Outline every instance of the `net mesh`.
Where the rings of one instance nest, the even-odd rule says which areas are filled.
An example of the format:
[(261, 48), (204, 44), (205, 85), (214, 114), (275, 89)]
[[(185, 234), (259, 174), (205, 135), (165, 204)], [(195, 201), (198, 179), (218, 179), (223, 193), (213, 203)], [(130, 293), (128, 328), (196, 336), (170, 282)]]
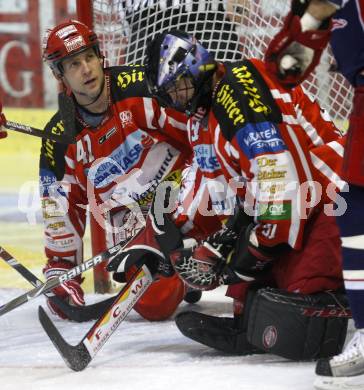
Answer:
[[(183, 30), (194, 35), (211, 50), (215, 53), (215, 58), (221, 61), (237, 60), (241, 58), (262, 58), (269, 42), (281, 26), (283, 18), (289, 10), (290, 4), (289, 0), (127, 0), (93, 0), (93, 7), (94, 28), (100, 37), (107, 65), (132, 64), (143, 63), (146, 43), (158, 33), (171, 29), (178, 29)], [(340, 125), (347, 118), (351, 108), (352, 92), (350, 85), (339, 73), (330, 71), (335, 63), (328, 47), (323, 55), (321, 62), (316, 71), (303, 85), (320, 103)]]

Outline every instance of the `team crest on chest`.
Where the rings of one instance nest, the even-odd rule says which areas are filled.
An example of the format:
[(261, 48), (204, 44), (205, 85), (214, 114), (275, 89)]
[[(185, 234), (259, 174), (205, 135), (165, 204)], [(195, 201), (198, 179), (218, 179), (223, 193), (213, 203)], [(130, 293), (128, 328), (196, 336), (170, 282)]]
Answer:
[(125, 111), (120, 112), (119, 116), (122, 127), (125, 127), (132, 124), (133, 122), (133, 116), (131, 111), (127, 110)]

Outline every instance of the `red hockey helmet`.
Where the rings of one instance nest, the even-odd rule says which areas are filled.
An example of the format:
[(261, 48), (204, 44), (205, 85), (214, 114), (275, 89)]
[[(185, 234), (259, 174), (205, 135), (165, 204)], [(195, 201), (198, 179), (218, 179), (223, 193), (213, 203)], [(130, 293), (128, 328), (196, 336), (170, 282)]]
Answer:
[(43, 41), (43, 58), (48, 64), (56, 76), (62, 75), (63, 71), (61, 61), (68, 57), (79, 53), (92, 47), (97, 55), (101, 57), (98, 38), (94, 31), (91, 30), (87, 25), (75, 20), (70, 20), (70, 21), (60, 24), (54, 28), (47, 31)]

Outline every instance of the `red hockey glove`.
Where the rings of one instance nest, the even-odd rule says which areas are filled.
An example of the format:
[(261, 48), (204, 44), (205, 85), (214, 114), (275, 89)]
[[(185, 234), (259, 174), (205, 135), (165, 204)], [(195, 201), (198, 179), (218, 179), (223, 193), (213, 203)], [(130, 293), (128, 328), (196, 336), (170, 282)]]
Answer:
[(125, 282), (127, 272), (131, 267), (146, 264), (153, 274), (159, 274), (166, 277), (173, 276), (174, 272), (173, 268), (170, 262), (169, 255), (171, 251), (183, 245), (182, 236), (179, 230), (167, 214), (160, 215), (162, 221), (158, 221), (154, 212), (155, 206), (155, 200), (147, 216), (146, 222), (146, 226), (117, 253), (110, 259), (106, 269), (110, 272), (114, 272), (113, 279), (119, 282)]
[(7, 133), (4, 127), (6, 120), (5, 116), (2, 111), (2, 105), (0, 102), (0, 139), (3, 138), (5, 138), (7, 135)]
[(273, 78), (277, 79), (280, 84), (287, 88), (292, 88), (298, 85), (307, 78), (319, 62), (322, 53), (329, 41), (330, 37), (332, 24), (331, 20), (323, 21), (324, 28), (319, 30), (312, 30), (302, 31), (300, 17), (291, 12), (286, 16), (282, 30), (276, 35), (270, 43), (265, 54), (266, 68)]
[[(80, 275), (75, 278), (60, 285), (52, 290), (53, 293), (60, 298), (75, 306), (81, 306), (85, 304), (84, 297), (84, 293), (81, 284), (83, 279)], [(47, 280), (57, 277), (66, 272), (75, 266), (73, 263), (63, 260), (49, 260), (45, 267), (43, 269), (43, 273)], [(52, 313), (58, 316), (63, 319), (69, 318), (63, 313), (59, 307), (49, 300), (46, 301)]]

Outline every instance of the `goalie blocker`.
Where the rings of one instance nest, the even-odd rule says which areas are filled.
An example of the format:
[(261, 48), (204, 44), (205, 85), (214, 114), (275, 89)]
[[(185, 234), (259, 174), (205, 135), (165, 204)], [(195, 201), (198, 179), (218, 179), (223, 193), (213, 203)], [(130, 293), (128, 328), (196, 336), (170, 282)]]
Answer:
[(287, 292), (271, 288), (264, 288), (257, 291), (249, 290), (243, 314), (234, 319), (209, 316), (194, 312), (182, 312), (176, 318), (176, 323), (181, 332), (186, 336), (196, 341), (224, 352), (236, 354), (270, 353), (295, 361), (308, 360), (331, 356), (341, 352), (344, 344), (350, 313), (345, 295), (338, 292), (325, 292), (308, 295)]

